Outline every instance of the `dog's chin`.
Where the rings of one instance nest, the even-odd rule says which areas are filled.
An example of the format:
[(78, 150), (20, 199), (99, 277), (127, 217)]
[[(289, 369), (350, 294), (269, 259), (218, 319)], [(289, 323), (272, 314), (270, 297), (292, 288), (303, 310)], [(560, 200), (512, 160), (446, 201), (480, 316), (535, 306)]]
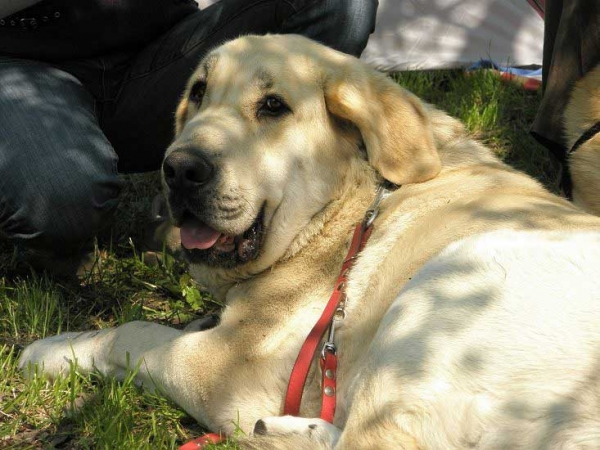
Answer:
[(256, 259), (260, 252), (264, 237), (264, 206), (251, 225), (246, 231), (238, 235), (231, 235), (220, 232), (187, 213), (181, 221), (181, 232), (183, 255), (192, 264), (198, 264), (216, 267), (231, 268), (245, 264)]

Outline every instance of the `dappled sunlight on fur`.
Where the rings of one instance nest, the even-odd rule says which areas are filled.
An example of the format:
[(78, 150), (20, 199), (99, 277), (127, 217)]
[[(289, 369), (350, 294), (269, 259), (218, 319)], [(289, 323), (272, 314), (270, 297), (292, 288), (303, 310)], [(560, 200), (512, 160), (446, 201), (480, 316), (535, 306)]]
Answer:
[[(192, 261), (191, 273), (226, 305), (216, 328), (188, 333), (138, 321), (97, 334), (63, 335), (34, 343), (23, 352), (21, 366), (38, 363), (55, 376), (73, 357), (87, 362), (84, 368), (122, 377), (126, 367), (140, 363), (137, 382), (160, 390), (202, 424), (215, 432), (261, 431), (241, 441), (242, 448), (310, 448), (363, 449), (599, 447), (600, 443), (598, 361), (600, 334), (600, 219), (545, 190), (538, 182), (500, 162), (488, 148), (470, 138), (461, 124), (352, 58), (298, 36), (242, 37), (212, 51), (194, 73), (177, 113), (177, 138), (168, 152), (184, 148), (211, 162), (215, 176), (178, 192), (167, 190), (172, 211), (180, 208), (222, 233), (243, 231), (264, 210), (264, 235), (256, 258), (227, 268)], [(370, 239), (348, 275), (345, 317), (336, 328), (339, 363), (337, 374), (337, 407), (333, 425), (318, 422), (320, 403), (320, 368), (315, 362), (308, 377), (299, 417), (273, 418), (281, 414), (290, 371), (303, 342), (331, 294), (356, 223), (362, 220), (379, 184), (385, 180), (404, 184), (384, 197)], [(287, 108), (280, 114), (261, 114), (265, 98), (277, 95)], [(205, 83), (202, 100), (190, 94), (197, 82)], [(230, 217), (221, 213), (232, 205), (242, 205)]]

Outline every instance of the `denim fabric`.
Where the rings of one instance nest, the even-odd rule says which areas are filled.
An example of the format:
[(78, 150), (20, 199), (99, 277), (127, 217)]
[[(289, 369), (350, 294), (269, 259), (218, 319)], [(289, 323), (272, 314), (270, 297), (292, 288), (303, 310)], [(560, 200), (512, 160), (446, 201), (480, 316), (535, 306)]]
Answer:
[(44, 64), (0, 58), (0, 230), (15, 241), (41, 250), (52, 249), (57, 253), (68, 254), (76, 251), (105, 223), (116, 203), (120, 187), (117, 171), (117, 155), (99, 128), (94, 113), (93, 99), (79, 81), (69, 74)]
[(117, 171), (125, 172), (158, 170), (165, 150), (173, 138), (173, 114), (187, 80), (201, 58), (207, 51), (225, 41), (244, 34), (299, 33), (342, 51), (359, 56), (374, 28), (378, 0), (223, 0), (207, 8), (189, 15), (166, 33), (140, 50), (126, 50), (99, 57), (50, 64), (0, 57), (0, 230), (16, 241), (30, 246), (67, 253), (81, 247), (107, 222), (116, 204), (120, 187)]
[(165, 150), (173, 138), (173, 114), (188, 79), (202, 57), (207, 51), (232, 38), (247, 34), (284, 33), (298, 33), (310, 37), (334, 48), (357, 56), (361, 54), (374, 27), (377, 2), (370, 0), (244, 0), (223, 0), (208, 8), (191, 15), (163, 36), (136, 55), (118, 90), (110, 100), (103, 103), (102, 114), (102, 127), (120, 157), (119, 168), (123, 171), (143, 171), (154, 170), (159, 167)]

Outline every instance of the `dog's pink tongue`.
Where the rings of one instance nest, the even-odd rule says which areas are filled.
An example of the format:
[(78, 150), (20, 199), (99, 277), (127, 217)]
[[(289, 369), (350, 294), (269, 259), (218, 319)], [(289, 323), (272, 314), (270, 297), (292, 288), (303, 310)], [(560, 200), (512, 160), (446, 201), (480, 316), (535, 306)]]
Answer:
[(207, 249), (213, 246), (222, 234), (196, 219), (190, 219), (183, 223), (180, 230), (181, 242), (186, 249)]

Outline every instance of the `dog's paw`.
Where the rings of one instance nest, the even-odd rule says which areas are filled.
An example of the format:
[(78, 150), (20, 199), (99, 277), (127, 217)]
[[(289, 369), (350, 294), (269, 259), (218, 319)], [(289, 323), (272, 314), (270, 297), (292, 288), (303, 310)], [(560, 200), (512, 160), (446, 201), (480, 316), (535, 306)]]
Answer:
[(36, 341), (25, 348), (21, 354), (18, 365), (26, 378), (31, 378), (42, 371), (51, 377), (68, 374), (73, 364), (87, 372), (93, 370), (97, 362), (97, 342), (107, 330), (80, 333), (76, 332), (65, 333)]
[(341, 430), (329, 423), (319, 418), (312, 419), (290, 416), (283, 416), (281, 417), (271, 417), (258, 420), (255, 425), (254, 430), (254, 435), (285, 435), (294, 434), (312, 438), (314, 440), (328, 443), (331, 447), (335, 446), (341, 434)]

